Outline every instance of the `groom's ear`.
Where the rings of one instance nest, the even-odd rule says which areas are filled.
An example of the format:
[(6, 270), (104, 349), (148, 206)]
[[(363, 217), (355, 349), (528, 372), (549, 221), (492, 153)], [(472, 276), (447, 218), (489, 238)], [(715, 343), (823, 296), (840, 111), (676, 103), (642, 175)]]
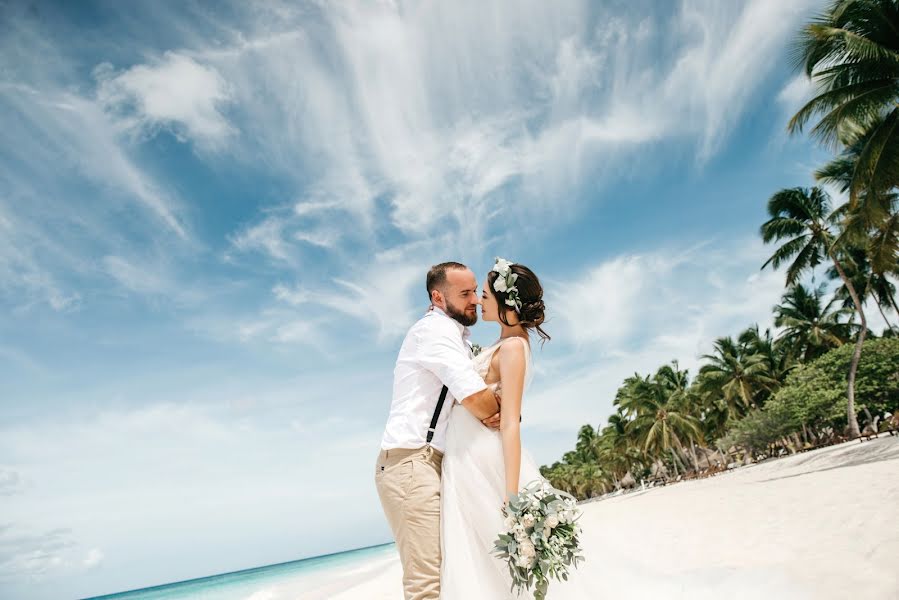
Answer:
[(445, 299), (440, 289), (435, 289), (431, 291), (431, 305), (441, 307), (445, 306)]

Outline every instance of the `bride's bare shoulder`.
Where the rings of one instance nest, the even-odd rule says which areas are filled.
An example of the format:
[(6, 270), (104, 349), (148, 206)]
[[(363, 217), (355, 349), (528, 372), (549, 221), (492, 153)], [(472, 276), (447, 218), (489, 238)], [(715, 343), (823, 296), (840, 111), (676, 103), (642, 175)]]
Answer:
[(522, 336), (513, 336), (507, 338), (502, 341), (498, 350), (501, 351), (506, 347), (507, 351), (515, 352), (524, 352), (529, 350), (529, 340)]
[(529, 341), (522, 337), (515, 336), (506, 339), (502, 341), (496, 351), (496, 355), (501, 355), (505, 358), (521, 359), (526, 362), (528, 357), (529, 349)]

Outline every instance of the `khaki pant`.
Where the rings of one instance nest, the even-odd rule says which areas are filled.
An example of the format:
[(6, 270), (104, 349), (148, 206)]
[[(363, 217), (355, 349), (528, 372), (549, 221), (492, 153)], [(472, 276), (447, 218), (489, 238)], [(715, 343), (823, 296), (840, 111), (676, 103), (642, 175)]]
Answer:
[(440, 595), (441, 546), (440, 541), (440, 480), (443, 454), (428, 446), (413, 450), (403, 449), (383, 450), (379, 453), (376, 465), (375, 482), (382, 506), (394, 536), (403, 566), (403, 581), (405, 600), (438, 600)]

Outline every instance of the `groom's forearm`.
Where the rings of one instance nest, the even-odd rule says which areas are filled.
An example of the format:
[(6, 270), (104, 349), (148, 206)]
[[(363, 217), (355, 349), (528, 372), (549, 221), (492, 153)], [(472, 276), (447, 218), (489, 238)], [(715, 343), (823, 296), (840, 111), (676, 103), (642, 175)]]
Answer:
[(493, 388), (489, 387), (481, 391), (464, 398), (461, 403), (467, 410), (480, 420), (485, 419), (494, 415), (499, 411), (499, 406)]

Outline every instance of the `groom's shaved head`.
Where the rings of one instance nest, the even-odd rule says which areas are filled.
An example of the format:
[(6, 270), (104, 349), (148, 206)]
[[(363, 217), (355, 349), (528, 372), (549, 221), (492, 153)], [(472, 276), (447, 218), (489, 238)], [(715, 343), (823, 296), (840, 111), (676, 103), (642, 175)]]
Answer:
[(447, 271), (452, 269), (467, 270), (467, 266), (461, 263), (451, 261), (432, 266), (427, 275), (426, 283), (429, 300), (432, 301), (432, 293), (435, 289), (443, 292), (447, 283)]

